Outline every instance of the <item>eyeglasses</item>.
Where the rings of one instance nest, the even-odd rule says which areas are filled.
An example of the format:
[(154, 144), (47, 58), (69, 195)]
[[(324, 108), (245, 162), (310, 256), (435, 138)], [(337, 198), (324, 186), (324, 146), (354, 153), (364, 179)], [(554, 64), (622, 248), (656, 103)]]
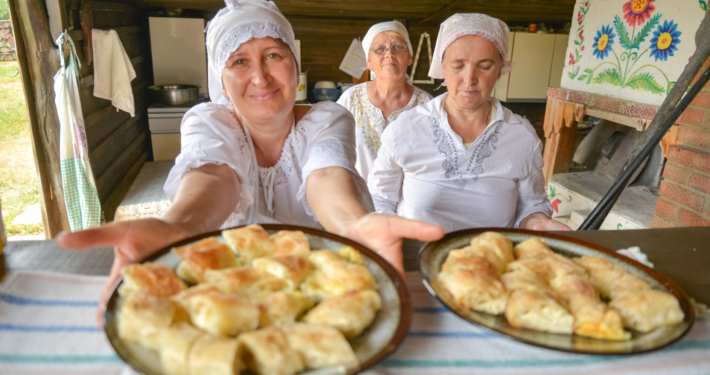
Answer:
[(383, 46), (379, 46), (375, 49), (370, 48), (370, 51), (372, 51), (377, 55), (383, 55), (389, 50), (391, 50), (393, 54), (397, 55), (398, 54), (402, 52), (406, 49), (406, 45), (392, 45), (389, 47)]

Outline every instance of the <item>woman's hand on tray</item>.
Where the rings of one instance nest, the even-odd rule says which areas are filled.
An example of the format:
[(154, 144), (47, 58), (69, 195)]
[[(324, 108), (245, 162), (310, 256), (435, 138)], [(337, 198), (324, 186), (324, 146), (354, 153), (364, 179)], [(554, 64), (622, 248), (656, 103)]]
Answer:
[(571, 229), (566, 225), (558, 222), (550, 218), (543, 213), (537, 212), (526, 216), (521, 222), (519, 228), (524, 229), (542, 231), (571, 231)]

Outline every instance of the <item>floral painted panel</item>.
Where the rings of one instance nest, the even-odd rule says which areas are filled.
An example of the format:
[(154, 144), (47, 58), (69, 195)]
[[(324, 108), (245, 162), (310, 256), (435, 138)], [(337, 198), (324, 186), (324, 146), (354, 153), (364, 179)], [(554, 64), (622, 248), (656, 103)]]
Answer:
[(660, 105), (682, 72), (695, 50), (695, 34), (707, 10), (707, 0), (577, 0), (561, 86), (568, 89), (583, 91), (653, 105)]
[(10, 21), (0, 20), (0, 61), (12, 61), (16, 60), (15, 47), (14, 42), (14, 38), (12, 32)]

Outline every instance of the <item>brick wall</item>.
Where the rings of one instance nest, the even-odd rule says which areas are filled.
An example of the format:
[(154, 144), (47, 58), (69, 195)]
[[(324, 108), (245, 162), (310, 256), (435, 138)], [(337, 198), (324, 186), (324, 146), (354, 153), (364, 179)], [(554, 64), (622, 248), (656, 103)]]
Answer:
[[(652, 227), (657, 228), (691, 226), (710, 226), (710, 82), (696, 97), (678, 121), (679, 125), (678, 139), (684, 143), (680, 146), (674, 146), (670, 148), (660, 188), (660, 197), (657, 204)], [(704, 65), (702, 72), (710, 65), (710, 58)]]

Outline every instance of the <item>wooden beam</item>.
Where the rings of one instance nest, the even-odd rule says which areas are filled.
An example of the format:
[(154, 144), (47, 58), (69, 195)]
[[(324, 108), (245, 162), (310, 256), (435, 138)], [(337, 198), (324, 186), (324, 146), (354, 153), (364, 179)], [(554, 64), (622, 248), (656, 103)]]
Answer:
[(446, 5), (442, 7), (435, 12), (419, 20), (421, 22), (427, 22), (433, 19), (440, 17), (449, 12), (458, 4), (460, 0), (453, 0)]
[(135, 4), (131, 2), (125, 3), (105, 2), (99, 1), (77, 0), (71, 0), (70, 6), (72, 10), (79, 10), (82, 3), (87, 3), (91, 8), (91, 10), (95, 12), (108, 11), (128, 12), (136, 10)]
[(54, 41), (58, 38), (60, 34), (69, 28), (67, 9), (65, 0), (46, 0), (46, 6), (49, 19), (49, 26), (52, 38)]
[(639, 131), (643, 131), (647, 128), (651, 121), (651, 119), (646, 119), (638, 117), (621, 114), (597, 108), (591, 107), (586, 107), (586, 115), (592, 116), (617, 123), (634, 128)]
[(546, 139), (543, 158), (544, 162), (543, 171), (543, 175), (547, 184), (551, 180), (553, 173), (561, 173), (568, 172), (571, 165), (574, 152), (574, 146), (577, 129), (577, 125), (584, 112), (584, 105), (548, 97), (544, 125), (545, 135)]

